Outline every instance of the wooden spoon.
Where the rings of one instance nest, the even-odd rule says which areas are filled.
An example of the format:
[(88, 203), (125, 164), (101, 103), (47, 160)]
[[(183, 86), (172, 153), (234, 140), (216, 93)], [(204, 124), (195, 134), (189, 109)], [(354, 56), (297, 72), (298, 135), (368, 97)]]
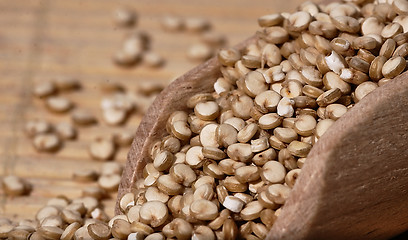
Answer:
[[(335, 123), (314, 146), (309, 155), (296, 184), (268, 236), (269, 239), (386, 239), (408, 230), (408, 73), (404, 73), (371, 93), (359, 102)], [(190, 96), (200, 92), (213, 92), (213, 82), (220, 76), (220, 63), (214, 58), (190, 71), (169, 85), (157, 98), (142, 121), (136, 133), (119, 189), (118, 200), (125, 193), (130, 191), (134, 182), (141, 177), (144, 166), (149, 161), (148, 152), (151, 144), (166, 135), (165, 124), (170, 113), (177, 110), (187, 110), (185, 103)], [(251, 37), (237, 47), (242, 48), (255, 40)], [(116, 213), (120, 213), (117, 206)]]

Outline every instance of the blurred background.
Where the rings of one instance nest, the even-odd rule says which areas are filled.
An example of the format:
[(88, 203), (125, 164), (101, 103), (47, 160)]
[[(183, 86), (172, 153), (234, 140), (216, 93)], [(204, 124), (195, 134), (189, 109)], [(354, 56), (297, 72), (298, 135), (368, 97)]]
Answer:
[[(258, 29), (257, 18), (263, 15), (284, 11), (293, 12), (302, 0), (223, 0), (191, 1), (181, 0), (173, 1), (155, 0), (122, 1), (100, 0), (39, 0), (17, 1), (0, 1), (0, 177), (12, 175), (22, 178), (31, 185), (31, 191), (24, 196), (7, 196), (0, 187), (0, 215), (15, 220), (34, 217), (37, 211), (51, 199), (61, 195), (73, 200), (84, 195), (84, 189), (97, 186), (102, 165), (109, 160), (125, 164), (129, 145), (114, 143), (113, 155), (102, 159), (91, 155), (90, 146), (101, 139), (110, 140), (119, 134), (134, 133), (144, 113), (158, 92), (173, 80), (215, 53), (221, 47), (234, 45), (252, 35)], [(72, 140), (59, 139), (57, 150), (50, 153), (40, 140), (34, 148), (34, 139), (26, 134), (33, 121), (44, 121), (54, 126), (63, 123), (71, 124), (74, 111), (79, 109), (95, 117), (96, 121), (88, 126), (73, 124), (78, 136)], [(131, 109), (124, 112), (104, 112), (115, 97), (131, 103)], [(103, 207), (110, 218), (113, 214), (116, 191), (111, 191), (102, 200)], [(78, 179), (81, 170), (96, 174), (93, 179)], [(43, 95), (48, 83), (57, 83), (56, 91)], [(77, 86), (71, 89), (64, 89), (60, 84), (72, 80)], [(45, 100), (48, 94), (59, 98), (50, 104)], [(143, 49), (133, 48), (136, 40), (136, 45), (143, 41)], [(108, 114), (117, 114), (109, 118)]]

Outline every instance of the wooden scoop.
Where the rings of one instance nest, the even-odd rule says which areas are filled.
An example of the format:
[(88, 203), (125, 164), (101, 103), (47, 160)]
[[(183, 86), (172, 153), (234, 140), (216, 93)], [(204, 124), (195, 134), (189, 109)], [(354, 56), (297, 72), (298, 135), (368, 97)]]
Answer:
[[(268, 236), (269, 239), (386, 239), (408, 230), (408, 74), (404, 73), (366, 96), (335, 123), (314, 146), (309, 155), (296, 184)], [(148, 153), (150, 144), (166, 135), (165, 127), (168, 116), (176, 110), (187, 110), (185, 104), (188, 98), (197, 93), (213, 91), (213, 84), (220, 74), (220, 63), (214, 58), (190, 71), (170, 84), (157, 98), (142, 121), (136, 133), (119, 189), (118, 200), (125, 193), (130, 191), (133, 184), (137, 179), (142, 177), (142, 170), (149, 160)], [(237, 47), (241, 49), (255, 39), (251, 37)], [(117, 207), (116, 214), (120, 213)]]

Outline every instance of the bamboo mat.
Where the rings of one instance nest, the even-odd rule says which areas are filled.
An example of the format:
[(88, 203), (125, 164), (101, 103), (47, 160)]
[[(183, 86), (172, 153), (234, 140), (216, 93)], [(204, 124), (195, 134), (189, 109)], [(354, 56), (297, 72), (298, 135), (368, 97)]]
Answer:
[[(31, 90), (36, 83), (50, 80), (56, 76), (69, 76), (76, 77), (81, 81), (82, 89), (77, 92), (63, 94), (73, 101), (77, 107), (88, 109), (101, 120), (100, 101), (104, 95), (98, 90), (101, 83), (111, 81), (121, 83), (130, 91), (134, 91), (139, 83), (145, 81), (157, 82), (166, 84), (196, 65), (186, 59), (186, 53), (188, 46), (199, 41), (198, 35), (189, 33), (167, 33), (160, 28), (160, 18), (170, 14), (182, 17), (202, 17), (210, 20), (213, 32), (224, 33), (227, 37), (229, 45), (237, 44), (258, 30), (256, 20), (258, 16), (281, 11), (294, 11), (301, 0), (277, 0), (232, 0), (182, 1), (147, 0), (127, 1), (97, 0), (16, 0), (12, 1), (4, 0), (0, 2), (0, 169), (0, 176), (12, 174), (25, 178), (33, 184), (33, 190), (28, 197), (7, 198), (0, 189), (0, 216), (16, 219), (33, 218), (37, 210), (51, 198), (60, 195), (64, 195), (70, 198), (80, 197), (82, 189), (90, 184), (72, 182), (71, 177), (75, 169), (82, 168), (99, 170), (102, 163), (90, 159), (87, 148), (91, 140), (98, 136), (106, 136), (121, 129), (107, 126), (101, 121), (96, 127), (79, 128), (79, 139), (65, 142), (64, 147), (55, 154), (37, 153), (23, 131), (26, 122), (35, 118), (46, 119), (53, 123), (69, 120), (69, 114), (51, 114), (44, 109), (43, 102), (31, 96)], [(166, 60), (165, 67), (153, 71), (144, 65), (129, 69), (122, 69), (112, 64), (111, 56), (119, 47), (127, 31), (114, 26), (112, 19), (114, 9), (122, 5), (132, 6), (139, 15), (137, 29), (145, 30), (152, 36), (152, 49), (162, 55)], [(123, 128), (134, 133), (142, 116), (138, 114), (132, 116)], [(112, 217), (115, 196), (104, 201), (108, 212)], [(116, 161), (126, 162), (127, 149), (121, 149), (116, 156)]]

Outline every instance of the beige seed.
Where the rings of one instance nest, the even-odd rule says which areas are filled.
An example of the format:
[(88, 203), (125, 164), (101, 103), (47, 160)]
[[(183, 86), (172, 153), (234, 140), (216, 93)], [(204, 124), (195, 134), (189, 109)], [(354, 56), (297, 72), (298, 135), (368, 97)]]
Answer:
[(78, 169), (74, 171), (72, 177), (74, 181), (83, 182), (91, 182), (96, 181), (99, 175), (95, 170), (89, 169)]
[(214, 196), (214, 191), (212, 186), (208, 184), (203, 184), (194, 190), (193, 196), (193, 200), (204, 199), (208, 200), (212, 200)]
[(309, 115), (300, 115), (295, 122), (294, 129), (299, 135), (304, 136), (310, 136), (315, 128), (317, 123), (316, 122), (315, 118)]
[(109, 139), (97, 138), (90, 144), (89, 149), (89, 153), (92, 158), (96, 160), (105, 161), (112, 159), (115, 153), (115, 146), (112, 139)]
[(267, 44), (263, 47), (262, 51), (261, 60), (261, 66), (262, 68), (265, 64), (265, 63), (270, 67), (276, 66), (276, 65), (280, 64), (282, 60), (282, 56), (280, 52), (280, 49), (274, 44)]
[(349, 61), (349, 66), (354, 69), (368, 74), (369, 70), (370, 63), (364, 60), (361, 57), (357, 56), (353, 56), (355, 57), (351, 57)]
[(299, 141), (292, 141), (288, 146), (287, 148), (291, 154), (297, 157), (306, 157), (312, 147), (312, 145), (308, 143)]
[(369, 80), (369, 78), (367, 74), (353, 68), (345, 68), (341, 70), (340, 77), (343, 81), (357, 85), (358, 85), (368, 80)]
[(286, 29), (283, 28), (278, 26), (274, 26), (270, 27), (264, 28), (262, 32), (257, 32), (258, 35), (267, 42), (269, 43), (276, 44), (281, 44), (287, 42), (289, 39), (289, 35)]
[(258, 18), (258, 23), (260, 27), (269, 27), (276, 26), (282, 23), (284, 19), (282, 15), (279, 13), (275, 13), (277, 14), (271, 14), (262, 16)]
[[(154, 233), (152, 234), (151, 234), (145, 237), (144, 240), (165, 240), (165, 238), (162, 233)], [(143, 235), (142, 238), (144, 237)]]
[(117, 191), (119, 184), (121, 180), (121, 176), (116, 174), (111, 174), (113, 175), (104, 175), (100, 176), (98, 180), (98, 184), (99, 186), (107, 191)]
[(195, 61), (204, 61), (210, 58), (213, 54), (213, 49), (209, 46), (205, 44), (201, 43), (196, 43), (189, 48), (187, 52), (187, 57), (192, 60)]
[(130, 228), (131, 232), (139, 232), (143, 234), (144, 235), (148, 235), (153, 233), (154, 232), (153, 228), (152, 228), (146, 224), (136, 221), (135, 221), (131, 223)]
[(302, 93), (302, 87), (303, 87), (302, 83), (297, 80), (289, 80), (282, 83), (282, 87), (280, 91), (280, 95), (285, 98), (295, 98), (301, 95)]
[(63, 224), (63, 220), (62, 220), (61, 216), (49, 216), (45, 218), (40, 222), (40, 226), (44, 227), (47, 226), (57, 227), (61, 228)]
[(286, 185), (287, 185), (291, 188), (293, 188), (294, 185), (297, 179), (298, 178), (301, 171), (301, 169), (294, 169), (290, 171), (289, 171), (285, 177), (285, 181)]
[(247, 183), (243, 183), (239, 182), (235, 176), (227, 176), (222, 183), (227, 189), (228, 190), (232, 192), (244, 192), (247, 190), (248, 186), (248, 184)]
[(329, 90), (328, 90), (319, 96), (316, 100), (319, 106), (326, 106), (329, 104), (333, 103), (338, 100), (341, 96), (342, 93), (341, 92), (339, 88), (334, 88)]
[(126, 215), (129, 222), (132, 223), (136, 221), (137, 223), (140, 219), (140, 211), (141, 205), (136, 205), (138, 206), (133, 206), (127, 209), (127, 213)]
[(25, 126), (25, 131), (29, 138), (36, 136), (38, 134), (48, 133), (52, 131), (52, 126), (49, 122), (42, 120), (31, 120), (27, 122)]
[(390, 23), (384, 27), (381, 33), (381, 36), (385, 39), (392, 38), (399, 34), (403, 32), (403, 28), (399, 23), (395, 22), (391, 23)]
[(401, 45), (396, 48), (394, 54), (393, 52), (393, 56), (400, 56), (404, 58), (408, 55), (408, 43), (405, 43)]
[(33, 95), (39, 98), (42, 98), (47, 97), (56, 93), (56, 89), (57, 91), (55, 84), (52, 82), (42, 82), (35, 85), (32, 91)]
[(58, 113), (63, 113), (68, 111), (73, 107), (73, 103), (68, 99), (64, 97), (56, 96), (52, 97), (48, 97), (45, 101), (46, 108), (53, 112)]
[(383, 22), (381, 22), (378, 18), (374, 17), (369, 17), (364, 19), (361, 25), (361, 33), (362, 31), (363, 35), (374, 34), (381, 34), (381, 32), (384, 27), (385, 26)]
[(125, 220), (121, 219), (116, 219), (113, 223), (111, 230), (112, 236), (119, 239), (127, 239), (128, 236), (131, 232), (131, 227), (130, 223)]
[(173, 32), (182, 30), (184, 27), (184, 21), (180, 18), (176, 16), (166, 16), (162, 19), (161, 20), (161, 25), (164, 30)]
[(252, 98), (246, 95), (237, 95), (231, 97), (231, 108), (235, 116), (244, 120), (246, 120), (250, 118), (250, 112), (253, 106), (253, 102)]
[(153, 201), (157, 201), (165, 203), (169, 200), (169, 196), (161, 192), (158, 188), (154, 187), (148, 187), (145, 193), (145, 197), (148, 202)]
[(278, 204), (284, 204), (290, 193), (291, 189), (288, 187), (284, 185), (280, 184), (273, 184), (269, 186), (266, 191), (267, 197), (272, 201)]
[(214, 232), (209, 227), (202, 225), (200, 225), (196, 227), (191, 238), (191, 239), (198, 240), (216, 240)]
[(198, 168), (202, 166), (204, 159), (204, 157), (202, 151), (203, 148), (200, 146), (193, 146), (187, 151), (186, 156), (186, 163), (192, 167), (193, 168)]
[[(130, 67), (134, 65), (138, 62), (140, 61), (142, 55), (141, 54), (142, 49), (136, 50), (139, 52), (131, 52), (125, 48), (126, 49), (121, 49), (115, 52), (112, 58), (113, 61), (116, 65), (124, 67)], [(133, 49), (132, 49), (131, 51), (137, 51)]]
[(251, 146), (250, 144), (242, 143), (236, 143), (229, 146), (228, 146), (227, 150), (227, 154), (230, 158), (234, 160), (243, 162), (247, 162), (252, 158), (253, 154), (252, 149), (251, 151)]
[(45, 133), (43, 134), (39, 134), (34, 137), (33, 142), (34, 147), (40, 152), (53, 152), (58, 150), (61, 146), (61, 142), (59, 138), (56, 134), (52, 133)]
[(402, 14), (407, 14), (408, 12), (408, 3), (406, 1), (402, 0), (394, 0), (392, 3), (393, 10), (397, 12), (399, 14), (404, 15)]
[(245, 80), (244, 78), (245, 85), (244, 90), (249, 96), (254, 97), (259, 94), (267, 90), (268, 90), (268, 86), (264, 77), (263, 74), (257, 71), (252, 71), (245, 75)]
[[(198, 93), (189, 98), (186, 103), (188, 108), (194, 108), (198, 103), (202, 102), (213, 101), (214, 99), (214, 97), (209, 93)], [(170, 116), (168, 121), (171, 121), (171, 123), (177, 120), (182, 120), (187, 121), (188, 116), (186, 115), (188, 114), (182, 111), (176, 111)]]
[(326, 118), (329, 118), (335, 120), (339, 119), (342, 115), (346, 113), (348, 109), (347, 108), (347, 107), (341, 104), (329, 104), (325, 109), (325, 114)]
[(380, 56), (383, 56), (387, 59), (391, 57), (396, 47), (396, 44), (395, 40), (391, 39), (387, 39), (382, 46), (379, 53)]
[(136, 233), (130, 233), (127, 238), (127, 240), (141, 240), (145, 239), (145, 235), (144, 234), (139, 232), (134, 232)]
[(378, 85), (376, 83), (369, 81), (363, 83), (358, 86), (357, 87), (355, 91), (355, 95), (354, 95), (357, 101), (359, 101), (363, 98), (368, 94), (377, 88), (378, 88)]
[(183, 189), (183, 186), (176, 182), (176, 180), (170, 175), (161, 175), (157, 180), (157, 186), (160, 190), (166, 194), (171, 195), (176, 195), (180, 193)]
[(40, 235), (46, 239), (59, 239), (61, 236), (63, 232), (63, 231), (61, 228), (52, 226), (42, 226), (37, 229), (37, 231)]
[(240, 212), (240, 216), (241, 216), (243, 220), (248, 221), (253, 220), (257, 218), (259, 218), (260, 214), (263, 209), (263, 206), (258, 202), (260, 201), (253, 201), (249, 203), (248, 203), (242, 211)]
[[(219, 124), (217, 128), (215, 134), (216, 132), (216, 138), (219, 145), (227, 148), (228, 146), (237, 142), (237, 131), (232, 125), (228, 124)], [(222, 154), (218, 155), (221, 156), (221, 155)]]
[(238, 213), (241, 211), (244, 205), (244, 202), (238, 198), (234, 196), (227, 196), (223, 202), (224, 203), (222, 203), (225, 208), (233, 212)]
[(256, 123), (252, 123), (247, 125), (238, 132), (237, 136), (237, 140), (242, 143), (245, 143), (249, 141), (257, 132), (259, 128), (257, 124)]
[(172, 123), (171, 128), (171, 133), (176, 137), (179, 139), (184, 141), (189, 139), (190, 138), (192, 133), (191, 130), (188, 125), (185, 121), (176, 121)]
[(291, 128), (281, 127), (276, 127), (273, 132), (275, 137), (279, 139), (281, 141), (286, 143), (290, 143), (292, 141), (297, 139), (298, 137), (298, 136), (295, 130)]
[(274, 161), (269, 161), (264, 164), (261, 171), (260, 172), (260, 176), (265, 183), (282, 183), (284, 180), (286, 172), (285, 168), (280, 162)]
[(203, 127), (199, 135), (201, 145), (205, 147), (217, 147), (219, 146), (216, 138), (216, 130), (218, 126), (219, 125), (215, 124), (209, 123)]
[(176, 181), (182, 184), (187, 187), (191, 186), (191, 185), (196, 179), (196, 175), (194, 171), (192, 170), (190, 166), (183, 164), (176, 164), (170, 168), (170, 174), (175, 180)]
[(360, 36), (362, 37), (357, 37), (353, 40), (352, 45), (352, 47), (355, 49), (364, 49), (371, 50), (376, 48), (377, 47), (377, 43), (375, 39), (371, 37), (367, 36)]
[(393, 78), (400, 74), (405, 68), (406, 67), (406, 63), (405, 59), (399, 56), (398, 56), (390, 58), (383, 66), (382, 71), (383, 76), (387, 78)]
[[(251, 225), (252, 221), (249, 221), (245, 223), (240, 226), (239, 231), (241, 236), (246, 236), (246, 237), (250, 236), (250, 235), (252, 232)], [(249, 240), (258, 240), (258, 238), (254, 236), (256, 238), (254, 239), (249, 238)]]
[(272, 148), (268, 148), (268, 149), (253, 156), (255, 157), (252, 158), (252, 162), (258, 166), (262, 166), (267, 162), (271, 160), (272, 160), (276, 159), (277, 155), (275, 150)]
[(186, 18), (185, 21), (185, 28), (187, 31), (194, 32), (201, 32), (207, 30), (211, 27), (210, 22), (206, 19), (194, 17), (192, 18)]
[[(242, 62), (242, 66), (243, 65), (247, 68), (253, 68), (251, 69), (258, 68), (262, 67), (261, 63), (262, 59), (260, 56), (256, 55), (251, 55), (247, 54), (242, 56), (240, 61)], [(237, 61), (236, 65), (238, 63)]]
[(269, 112), (271, 112), (276, 111), (277, 107), (278, 104), (281, 98), (281, 96), (277, 93), (276, 92), (271, 90), (267, 90), (257, 95), (254, 100), (255, 107), (261, 112), (265, 114)]
[(130, 27), (134, 25), (136, 21), (136, 14), (133, 9), (124, 6), (115, 10), (114, 15), (114, 21), (117, 26), (124, 27)]
[(237, 226), (235, 222), (231, 219), (226, 219), (223, 225), (222, 230), (223, 239), (230, 240), (237, 239), (239, 234), (239, 231)]
[(62, 122), (60, 123), (59, 123), (55, 126), (55, 130), (56, 132), (62, 140), (63, 139), (68, 140), (75, 139), (77, 135), (77, 131), (76, 130), (70, 123)]
[(383, 76), (382, 74), (382, 70), (383, 66), (387, 60), (388, 59), (384, 56), (377, 56), (372, 62), (369, 69), (369, 75), (371, 79), (376, 81), (380, 80)]
[(336, 16), (338, 17), (333, 17), (332, 20), (333, 24), (341, 31), (349, 33), (355, 33), (359, 31), (360, 29), (360, 25), (357, 19), (354, 18), (349, 16)]
[(157, 53), (152, 51), (148, 51), (143, 54), (143, 62), (149, 67), (154, 68), (161, 67), (164, 63), (165, 62), (163, 57)]
[[(315, 47), (317, 51), (323, 55), (325, 55), (331, 53), (332, 49), (332, 47), (330, 45), (330, 41), (327, 39), (323, 37), (319, 36), (315, 36)], [(316, 64), (317, 62), (317, 55), (316, 57)]]
[(237, 117), (233, 117), (228, 119), (223, 123), (230, 125), (236, 129), (237, 131), (241, 131), (246, 125), (245, 121), (242, 119)]
[(260, 172), (258, 168), (259, 167), (253, 166), (242, 166), (244, 167), (240, 167), (235, 170), (235, 177), (239, 182), (243, 183), (252, 182), (258, 180), (260, 177)]
[(166, 171), (170, 168), (173, 163), (175, 159), (173, 154), (171, 152), (167, 151), (163, 151), (156, 156), (153, 162), (154, 167), (159, 171)]
[(163, 202), (157, 201), (150, 201), (145, 203), (144, 203), (140, 209), (140, 221), (143, 223), (148, 224), (153, 227), (157, 227), (161, 225), (167, 220), (168, 216), (168, 211), (167, 207)]
[(29, 193), (32, 187), (31, 186), (27, 181), (23, 179), (16, 176), (10, 175), (8, 176), (3, 177), (2, 182), (2, 186), (5, 193), (9, 196), (20, 196)]
[(37, 213), (36, 215), (36, 219), (39, 223), (40, 222), (45, 218), (51, 216), (55, 216), (59, 214), (60, 213), (60, 209), (54, 206), (44, 206), (46, 207), (42, 207)]
[(112, 108), (107, 108), (103, 110), (102, 114), (104, 121), (109, 125), (111, 125), (115, 126), (123, 124), (127, 117), (127, 113), (126, 111), (122, 109)]
[(232, 90), (233, 90), (233, 86), (229, 81), (224, 78), (221, 77), (217, 79), (217, 80), (214, 84), (214, 89), (217, 94), (220, 94), (224, 92), (228, 92)]
[(322, 84), (321, 72), (320, 72), (312, 66), (305, 66), (300, 70), (301, 76), (303, 81), (310, 85), (317, 87), (320, 87)]
[(326, 63), (328, 68), (334, 72), (338, 74), (340, 74), (341, 69), (345, 68), (346, 66), (346, 64), (344, 58), (340, 55), (334, 51), (332, 51), (330, 55), (325, 57), (324, 58), (325, 63)]
[(309, 97), (313, 98), (317, 98), (322, 94), (325, 92), (319, 88), (315, 87), (311, 85), (305, 85), (302, 89), (303, 94), (304, 94)]
[(101, 223), (96, 223), (88, 225), (87, 229), (89, 234), (93, 239), (102, 240), (106, 240), (110, 238), (111, 232), (111, 231), (108, 225)]
[(226, 156), (226, 154), (221, 149), (212, 147), (205, 147), (202, 149), (202, 153), (205, 158), (217, 160), (221, 160), (225, 158)]
[(268, 138), (266, 137), (260, 137), (260, 138), (252, 140), (251, 141), (251, 150), (253, 153), (257, 153), (266, 150), (269, 146)]
[(312, 16), (307, 12), (302, 11), (298, 11), (298, 12), (291, 14), (290, 16), (286, 21), (285, 19), (286, 28), (290, 31), (296, 32), (300, 32), (306, 30), (312, 20)]
[(208, 200), (202, 199), (198, 199), (193, 202), (190, 206), (190, 210), (193, 217), (199, 220), (214, 220), (218, 215), (218, 207), (212, 202)]
[(75, 109), (77, 110), (73, 111), (71, 117), (73, 122), (78, 125), (85, 126), (91, 125), (96, 123), (97, 121), (93, 114), (88, 110), (82, 109)]
[(272, 148), (274, 148), (278, 150), (285, 148), (286, 145), (275, 136), (272, 135), (269, 139), (269, 143)]
[(219, 107), (217, 103), (213, 101), (209, 101), (205, 102), (200, 102), (195, 105), (194, 112), (200, 119), (205, 120), (212, 120), (216, 119), (219, 115)]
[(331, 126), (334, 122), (334, 120), (330, 119), (325, 119), (320, 121), (319, 121), (316, 126), (315, 132), (314, 132), (317, 138), (320, 138)]
[(77, 222), (73, 222), (65, 228), (65, 229), (61, 235), (60, 239), (63, 240), (70, 240), (74, 238), (75, 233), (81, 226), (81, 224)]
[(190, 223), (181, 218), (176, 218), (171, 221), (171, 222), (167, 224), (163, 227), (162, 231), (165, 236), (169, 238), (174, 237), (178, 238), (176, 239), (186, 240), (190, 239), (192, 234), (193, 234), (193, 228)]
[(338, 88), (341, 92), (343, 94), (349, 94), (351, 90), (351, 86), (347, 83), (342, 80), (339, 75), (333, 72), (329, 72), (325, 74), (323, 78), (323, 83), (327, 90)]

